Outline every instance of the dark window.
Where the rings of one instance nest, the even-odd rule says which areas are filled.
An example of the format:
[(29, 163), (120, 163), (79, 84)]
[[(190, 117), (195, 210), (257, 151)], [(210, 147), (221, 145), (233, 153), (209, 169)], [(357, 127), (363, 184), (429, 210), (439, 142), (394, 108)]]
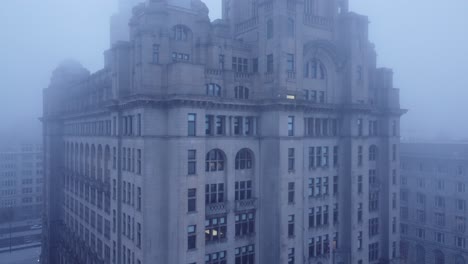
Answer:
[(155, 64), (159, 63), (159, 48), (160, 46), (156, 44), (153, 44), (152, 51), (152, 63), (156, 63)]
[(257, 73), (258, 71), (258, 58), (254, 58), (253, 60), (252, 58), (252, 71), (253, 73)]
[(188, 212), (195, 212), (196, 210), (196, 189), (188, 189)]
[(241, 86), (237, 86), (236, 88), (235, 86), (235, 98), (240, 99), (249, 99), (249, 89), (245, 87)]
[(187, 39), (189, 35), (190, 31), (187, 27), (180, 25), (178, 25), (173, 28), (173, 39), (183, 41), (187, 40)]
[(295, 33), (295, 23), (294, 19), (290, 18), (289, 17), (287, 26), (288, 36), (290, 37), (294, 37)]
[(192, 113), (189, 113), (188, 116), (188, 136), (196, 136), (196, 114)]
[(217, 184), (206, 184), (205, 187), (205, 204), (210, 204), (223, 203), (224, 201), (225, 192), (224, 187), (224, 183), (221, 183)]
[(208, 135), (212, 135), (214, 131), (213, 128), (214, 130), (213, 124), (214, 126), (214, 116), (212, 115), (206, 115), (205, 118), (205, 134)]
[(290, 203), (290, 204), (295, 202), (295, 184), (294, 182), (290, 182), (289, 184), (288, 182), (288, 203)]
[(187, 229), (188, 238), (187, 243), (188, 241), (188, 250), (195, 249), (196, 247), (196, 225), (189, 225)]
[(274, 63), (273, 58), (273, 54), (269, 54), (268, 56), (267, 54), (267, 73), (273, 73), (274, 68), (273, 63)]
[(225, 133), (225, 120), (226, 120), (225, 116), (216, 116), (216, 134), (219, 135), (224, 135)]
[(217, 84), (211, 83), (206, 85), (206, 94), (210, 96), (221, 97), (221, 86), (220, 86)]
[(294, 225), (295, 220), (295, 216), (293, 215), (289, 215), (288, 218), (288, 235), (289, 237), (293, 237), (295, 233), (294, 231), (295, 227), (295, 223)]
[(293, 171), (295, 168), (295, 149), (293, 148), (288, 148), (288, 169), (289, 171)]
[(288, 116), (288, 136), (294, 136), (294, 129), (295, 123), (294, 116)]
[(220, 171), (224, 171), (225, 160), (224, 155), (220, 150), (216, 149), (214, 149), (207, 153), (206, 158), (206, 167), (205, 167), (207, 172)]
[(295, 58), (294, 54), (287, 54), (287, 71), (290, 72), (294, 72), (295, 70)]
[(239, 181), (235, 182), (235, 199), (236, 201), (243, 200), (247, 200), (252, 199), (252, 181), (248, 180), (250, 181)]
[(235, 169), (238, 170), (248, 169), (252, 169), (253, 165), (253, 161), (251, 151), (247, 149), (241, 149), (237, 154), (235, 160)]
[(234, 117), (234, 134), (236, 135), (240, 135), (242, 134), (242, 130), (243, 118), (239, 116), (235, 116), (237, 117)]
[(197, 173), (196, 164), (196, 150), (188, 150), (188, 175), (195, 175)]
[(227, 262), (226, 251), (223, 251), (219, 252), (208, 254), (205, 255), (205, 264), (226, 264)]
[(267, 39), (269, 39), (273, 38), (273, 30), (274, 32), (273, 26), (273, 22), (271, 19), (267, 21)]
[(247, 236), (255, 233), (255, 214), (252, 212), (249, 213), (235, 214), (235, 235), (236, 237), (243, 236)]

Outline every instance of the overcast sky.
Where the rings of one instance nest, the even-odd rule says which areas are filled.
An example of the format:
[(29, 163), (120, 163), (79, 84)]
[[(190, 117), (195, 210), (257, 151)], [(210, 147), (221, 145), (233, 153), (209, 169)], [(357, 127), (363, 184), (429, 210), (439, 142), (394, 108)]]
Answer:
[[(468, 138), (468, 97), (468, 17), (465, 13), (468, 9), (468, 1), (464, 0), (435, 1), (431, 0), (350, 0), (351, 11), (367, 15), (370, 21), (370, 39), (375, 43), (378, 54), (378, 65), (394, 69), (396, 87), (401, 89), (401, 97), (402, 107), (410, 110), (403, 118), (402, 132), (405, 137), (418, 138)], [(117, 8), (116, 0), (15, 0), (3, 1), (0, 11), (0, 118), (0, 136), (10, 142), (17, 138), (25, 138), (28, 142), (40, 127), (38, 118), (41, 114), (42, 89), (48, 85), (51, 72), (62, 59), (73, 58), (79, 61), (88, 69), (95, 72), (103, 66), (102, 52), (109, 47), (109, 17)], [(220, 16), (221, 0), (207, 0), (212, 20)]]

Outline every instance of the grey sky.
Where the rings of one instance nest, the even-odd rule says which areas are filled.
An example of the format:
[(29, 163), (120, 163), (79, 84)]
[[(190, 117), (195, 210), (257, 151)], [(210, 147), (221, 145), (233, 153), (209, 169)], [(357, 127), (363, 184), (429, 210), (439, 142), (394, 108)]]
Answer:
[[(442, 135), (458, 138), (468, 138), (468, 119), (463, 116), (468, 110), (468, 48), (468, 17), (465, 12), (468, 8), (468, 1), (464, 0), (435, 1), (419, 0), (350, 0), (351, 10), (369, 16), (371, 41), (375, 43), (379, 56), (377, 65), (393, 68), (395, 73), (395, 86), (401, 89), (402, 106), (411, 110), (403, 119), (402, 134), (407, 137), (422, 137), (431, 138)], [(37, 118), (41, 115), (42, 88), (47, 87), (51, 72), (62, 59), (75, 58), (92, 71), (98, 70), (103, 64), (102, 52), (109, 47), (109, 16), (116, 11), (116, 0), (16, 0), (3, 2), (0, 11), (0, 87), (1, 91), (0, 104), (0, 137), (7, 137), (8, 142), (25, 135), (31, 141), (31, 134), (41, 128)], [(220, 16), (221, 0), (207, 0), (212, 19)]]

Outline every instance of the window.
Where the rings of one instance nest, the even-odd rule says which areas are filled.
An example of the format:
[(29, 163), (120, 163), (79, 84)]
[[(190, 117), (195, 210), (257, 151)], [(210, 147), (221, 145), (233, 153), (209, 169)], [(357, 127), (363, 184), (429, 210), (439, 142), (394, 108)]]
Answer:
[(142, 153), (141, 149), (138, 149), (137, 152), (137, 174), (140, 175), (141, 175), (142, 171)]
[(357, 121), (358, 131), (358, 136), (363, 136), (363, 121), (362, 119), (358, 119)]
[(440, 213), (436, 212), (435, 215), (435, 224), (442, 227), (445, 226), (445, 215), (444, 213)]
[(358, 166), (362, 166), (363, 162), (363, 148), (362, 146), (358, 146)]
[(337, 195), (338, 193), (338, 176), (334, 176), (333, 179), (333, 195)]
[(157, 44), (153, 44), (152, 49), (152, 63), (156, 63), (155, 64), (159, 63), (159, 50), (160, 46)]
[(295, 264), (295, 252), (294, 248), (289, 248), (288, 251), (288, 264)]
[(172, 58), (174, 62), (181, 61), (188, 61), (190, 60), (190, 56), (189, 54), (174, 52), (172, 54)]
[(242, 149), (237, 153), (235, 161), (235, 169), (237, 170), (252, 169), (253, 165), (253, 161), (251, 151), (247, 149)]
[(244, 58), (236, 57), (232, 57), (232, 70), (236, 72), (240, 72), (247, 73), (248, 71), (248, 59)]
[(223, 54), (219, 54), (218, 59), (219, 65), (222, 70), (224, 70), (225, 66), (225, 55)]
[(137, 210), (140, 211), (141, 211), (142, 203), (142, 189), (143, 188), (139, 187), (137, 189)]
[(216, 149), (214, 149), (207, 153), (206, 158), (206, 166), (205, 168), (207, 172), (224, 171), (224, 167), (225, 161), (224, 155), (220, 150)]
[(247, 200), (252, 199), (252, 181), (248, 180), (249, 181), (236, 181), (235, 184), (235, 199), (236, 201), (243, 200)]
[(221, 86), (217, 85), (219, 84), (210, 83), (206, 85), (206, 93), (208, 96), (221, 97)]
[(186, 27), (182, 25), (178, 25), (173, 28), (173, 39), (181, 41), (185, 41), (187, 40), (190, 33), (190, 30)]
[(295, 184), (294, 182), (290, 182), (289, 184), (288, 182), (288, 203), (292, 204), (293, 202), (294, 204), (295, 198)]
[(273, 20), (269, 19), (267, 22), (267, 39), (269, 39), (273, 38), (273, 30), (274, 32), (273, 25)]
[(445, 198), (440, 196), (436, 196), (435, 199), (435, 206), (439, 208), (445, 208)]
[(274, 63), (273, 65), (274, 61), (273, 54), (269, 54), (268, 56), (267, 54), (267, 73), (273, 73), (274, 67)]
[(196, 247), (196, 225), (189, 225), (187, 229), (188, 237), (188, 250), (195, 249)]
[(360, 224), (362, 222), (363, 214), (363, 204), (361, 203), (359, 203), (358, 206), (357, 219)]
[(220, 216), (222, 217), (218, 217), (210, 218), (205, 220), (205, 241), (208, 242), (214, 242), (222, 240), (227, 238), (226, 237), (227, 229), (226, 216)]
[(294, 19), (290, 18), (289, 17), (287, 24), (287, 28), (288, 36), (292, 38), (293, 36), (294, 38), (295, 32), (295, 24)]
[(304, 74), (306, 78), (308, 78), (324, 80), (326, 76), (326, 72), (324, 64), (319, 60), (317, 59), (312, 59), (312, 60), (306, 63), (305, 65)]
[(214, 131), (214, 116), (212, 115), (206, 115), (205, 118), (205, 134), (208, 135), (212, 135)]
[(193, 150), (188, 150), (188, 175), (195, 175), (197, 173), (196, 166), (196, 150), (195, 150), (191, 149)]
[(375, 145), (371, 145), (373, 146), (370, 146), (369, 151), (369, 161), (376, 161), (377, 157), (377, 147)]
[(235, 214), (235, 235), (236, 237), (247, 236), (255, 233), (255, 215), (253, 212), (237, 214)]
[(219, 135), (224, 135), (225, 133), (225, 116), (216, 116), (216, 134)]
[(225, 190), (224, 189), (224, 183), (220, 183), (218, 184), (206, 184), (205, 187), (205, 202), (206, 204), (210, 204), (223, 203), (224, 201)]
[(462, 216), (456, 216), (455, 218), (456, 230), (459, 232), (464, 233), (466, 230), (466, 218)]
[(289, 54), (288, 52), (287, 57), (287, 71), (290, 72), (294, 72), (295, 70), (295, 58), (294, 54)]
[(373, 244), (369, 244), (369, 261), (377, 261), (379, 258), (379, 243), (371, 243)]
[(188, 124), (188, 136), (196, 136), (196, 114), (192, 113), (189, 113), (188, 116), (188, 120), (187, 118)]
[(295, 149), (293, 148), (288, 148), (288, 171), (293, 171), (295, 168)]
[(313, 228), (315, 225), (315, 208), (313, 207), (311, 208), (309, 208), (308, 219), (308, 226), (309, 228)]
[(375, 236), (379, 234), (379, 219), (377, 218), (371, 218), (373, 219), (369, 219), (369, 235), (370, 237)]
[(288, 136), (294, 136), (294, 116), (288, 116)]
[(253, 60), (252, 58), (252, 72), (254, 73), (258, 73), (258, 58), (254, 58)]
[(247, 245), (249, 246), (240, 247), (235, 249), (235, 264), (254, 264), (255, 262), (255, 250), (254, 245)]
[(223, 251), (219, 252), (208, 254), (205, 255), (205, 264), (226, 264), (227, 262), (226, 251)]
[(338, 156), (339, 151), (339, 147), (338, 146), (334, 146), (333, 149), (333, 167), (338, 167), (339, 163), (339, 158), (338, 160), (339, 154)]
[(245, 87), (241, 86), (237, 86), (236, 88), (235, 86), (235, 98), (240, 99), (249, 99), (249, 89)]
[(360, 175), (358, 177), (358, 183), (357, 187), (358, 191), (358, 194), (362, 194), (363, 190), (363, 177), (364, 176)]
[(188, 189), (188, 212), (195, 212), (196, 210), (196, 189), (192, 188), (194, 189)]
[(456, 203), (456, 207), (459, 211), (463, 211), (463, 213), (466, 209), (466, 201), (461, 199), (457, 199)]
[(456, 236), (455, 239), (455, 243), (456, 247), (464, 249), (466, 248), (466, 239), (464, 237)]
[(315, 147), (309, 147), (309, 168), (315, 168)]
[(293, 215), (289, 215), (288, 218), (288, 236), (290, 237), (294, 237), (295, 232), (294, 231), (295, 224), (294, 226), (295, 219), (295, 216)]
[(375, 192), (370, 192), (369, 195), (369, 211), (375, 211), (379, 209), (379, 192), (377, 191)]
[(434, 234), (435, 238), (435, 241), (439, 243), (442, 243), (442, 245), (445, 241), (445, 237), (444, 233), (439, 232), (435, 232)]
[(397, 146), (398, 145), (394, 144), (392, 146), (392, 161), (396, 161), (397, 159)]

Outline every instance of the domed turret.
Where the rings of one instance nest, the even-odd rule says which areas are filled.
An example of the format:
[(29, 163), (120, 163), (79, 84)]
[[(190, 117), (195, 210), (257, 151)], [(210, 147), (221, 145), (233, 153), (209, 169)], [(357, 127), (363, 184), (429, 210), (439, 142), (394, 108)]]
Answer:
[(50, 85), (51, 87), (66, 86), (79, 82), (89, 77), (90, 73), (87, 69), (83, 67), (80, 63), (74, 60), (68, 59), (69, 60), (62, 61), (59, 65), (53, 72), (51, 79)]

